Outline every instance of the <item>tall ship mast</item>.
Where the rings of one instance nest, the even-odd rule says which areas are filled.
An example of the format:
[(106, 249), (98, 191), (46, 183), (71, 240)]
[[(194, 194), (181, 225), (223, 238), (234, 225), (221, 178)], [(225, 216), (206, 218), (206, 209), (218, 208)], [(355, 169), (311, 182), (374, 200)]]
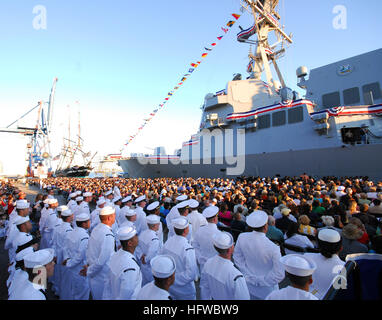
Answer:
[(241, 5), (253, 18), (253, 24), (237, 33), (237, 41), (241, 44), (250, 46), (247, 69), (248, 76), (244, 78), (241, 74), (236, 74), (223, 91), (205, 94), (199, 130), (173, 155), (167, 155), (159, 146), (152, 155), (134, 154), (119, 161), (120, 166), (131, 177), (137, 178), (174, 177), (193, 177), (230, 178), (240, 176), (297, 176), (306, 173), (316, 177), (331, 176), (367, 176), (373, 179), (382, 179), (380, 164), (382, 160), (382, 49), (377, 50), (339, 61), (309, 71), (307, 67), (296, 65), (297, 85), (307, 93), (302, 97), (288, 86), (277, 62), (286, 54), (287, 47), (293, 43), (292, 38), (280, 24), (281, 18), (278, 10), (279, 0), (242, 0)]

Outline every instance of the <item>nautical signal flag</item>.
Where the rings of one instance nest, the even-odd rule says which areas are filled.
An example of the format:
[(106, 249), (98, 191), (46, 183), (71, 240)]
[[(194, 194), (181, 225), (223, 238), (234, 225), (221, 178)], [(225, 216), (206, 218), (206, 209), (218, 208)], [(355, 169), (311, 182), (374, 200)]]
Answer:
[(182, 85), (183, 83), (184, 82), (180, 82), (179, 84), (178, 82), (178, 85)]
[(184, 76), (181, 80), (181, 82), (186, 81), (188, 79), (185, 77)]
[(223, 28), (220, 28), (225, 32), (223, 33), (227, 33), (229, 29), (221, 27)]
[[(216, 46), (217, 44), (216, 43), (212, 43), (211, 46)], [(220, 40), (220, 39), (219, 38), (219, 40)]]
[(224, 37), (222, 36), (216, 38), (219, 40), (220, 40)]
[(232, 15), (237, 21), (239, 19), (241, 15), (237, 14), (232, 14)]
[(203, 53), (202, 55), (202, 59), (203, 58), (207, 57), (208, 53)]
[(194, 68), (190, 68), (188, 72), (191, 73), (195, 70)]
[(205, 47), (205, 50), (210, 51), (212, 51), (212, 49)]
[(228, 22), (227, 25), (228, 27), (232, 27), (235, 23), (235, 21), (232, 21), (232, 20)]
[(195, 68), (198, 67), (198, 64), (192, 63), (191, 62), (191, 66)]

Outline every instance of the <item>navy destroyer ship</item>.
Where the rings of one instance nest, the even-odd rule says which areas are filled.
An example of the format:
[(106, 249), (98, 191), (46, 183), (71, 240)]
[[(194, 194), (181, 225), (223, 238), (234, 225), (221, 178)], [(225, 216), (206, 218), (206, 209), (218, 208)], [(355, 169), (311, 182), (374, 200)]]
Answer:
[[(287, 87), (277, 62), (286, 52), (286, 46), (292, 44), (292, 38), (286, 34), (279, 24), (280, 16), (277, 12), (278, 1), (260, 1), (242, 0), (242, 7), (253, 14), (254, 25), (238, 33), (237, 40), (255, 47), (254, 52), (250, 49), (248, 69), (249, 76), (245, 79), (239, 74), (229, 81), (225, 90), (205, 96), (199, 131), (173, 155), (166, 155), (163, 148), (157, 148), (153, 155), (134, 154), (119, 161), (119, 165), (133, 178), (190, 177), (231, 178), (239, 176), (298, 176), (305, 172), (315, 177), (332, 176), (367, 176), (373, 179), (382, 179), (382, 96), (380, 87), (382, 75), (382, 49), (377, 50), (339, 61), (308, 71), (307, 67), (298, 67), (297, 72), (297, 85), (306, 91), (305, 98), (300, 98), (298, 93)], [(274, 35), (275, 43), (270, 43), (270, 34)], [(277, 76), (273, 78), (271, 66)], [(261, 80), (263, 74), (267, 82)]]

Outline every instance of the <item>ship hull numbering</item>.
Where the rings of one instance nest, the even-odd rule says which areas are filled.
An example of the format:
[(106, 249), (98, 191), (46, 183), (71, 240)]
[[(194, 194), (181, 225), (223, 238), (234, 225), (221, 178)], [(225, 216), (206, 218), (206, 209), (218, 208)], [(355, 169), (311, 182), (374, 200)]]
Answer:
[[(299, 176), (304, 172), (315, 177), (333, 176), (340, 177), (363, 177), (367, 176), (372, 179), (382, 180), (382, 171), (381, 167), (382, 159), (382, 144), (368, 144), (363, 145), (350, 145), (316, 149), (295, 151), (288, 151), (259, 154), (245, 155), (245, 169), (243, 173), (238, 176), (258, 176), (262, 177), (269, 176)], [(141, 164), (136, 157), (125, 160), (120, 160), (119, 164), (130, 178), (154, 178), (171, 177), (176, 178), (183, 177), (200, 178), (198, 177), (213, 178), (236, 178), (226, 174), (227, 164), (214, 164), (214, 159), (212, 159), (211, 164), (190, 164), (168, 165), (156, 163)]]

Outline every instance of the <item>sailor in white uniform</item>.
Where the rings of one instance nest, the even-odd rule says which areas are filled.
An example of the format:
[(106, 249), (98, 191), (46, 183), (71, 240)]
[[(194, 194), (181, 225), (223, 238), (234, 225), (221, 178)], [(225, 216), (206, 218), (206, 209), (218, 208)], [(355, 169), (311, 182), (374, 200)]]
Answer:
[(202, 300), (249, 300), (250, 298), (246, 282), (243, 275), (234, 265), (231, 260), (232, 254), (234, 250), (234, 241), (232, 235), (226, 232), (218, 232), (213, 239), (214, 246), (218, 254), (207, 260), (201, 273), (200, 286)]
[(118, 196), (115, 196), (112, 201), (115, 209), (116, 211), (116, 221), (117, 225), (119, 225), (120, 217), (121, 205), (122, 201), (122, 197)]
[(147, 229), (146, 216), (146, 212), (145, 214), (144, 208), (146, 205), (146, 198), (144, 195), (139, 197), (135, 200), (136, 205), (136, 209), (135, 209), (137, 216), (137, 221), (135, 222), (136, 228), (138, 235), (143, 231)]
[(67, 202), (67, 207), (71, 210), (73, 211), (74, 208), (77, 204), (75, 200), (76, 196), (77, 198), (77, 193), (75, 192), (71, 193), (70, 192), (69, 197), (70, 199), (68, 203)]
[(147, 219), (148, 228), (139, 235), (139, 244), (136, 250), (135, 256), (139, 259), (142, 274), (143, 278), (142, 285), (144, 285), (153, 280), (151, 269), (150, 262), (156, 255), (158, 255), (163, 245), (159, 238), (158, 233), (160, 223), (160, 216), (151, 214), (147, 216), (146, 221)]
[[(24, 258), (24, 263), (25, 269), (28, 275), (28, 280), (24, 282), (22, 286), (21, 285), (16, 288), (15, 289), (11, 300), (46, 300), (47, 279), (53, 275), (54, 269), (54, 249), (43, 249), (38, 251), (27, 254)], [(36, 278), (38, 278), (38, 282)]]
[(43, 236), (43, 232), (45, 224), (45, 221), (47, 217), (48, 213), (49, 204), (48, 203), (49, 199), (48, 198), (43, 201), (43, 207), (40, 214), (39, 227), (40, 236), (42, 237)]
[(192, 226), (191, 241), (192, 242), (195, 237), (197, 230), (202, 226), (207, 225), (207, 221), (205, 217), (198, 211), (199, 203), (198, 201), (194, 199), (190, 199), (189, 202), (189, 206), (191, 210), (191, 211), (188, 216), (188, 220)]
[(79, 207), (78, 213), (82, 212), (81, 213), (85, 212), (89, 214), (90, 214), (90, 211), (89, 204), (92, 200), (93, 194), (90, 192), (85, 192), (83, 195), (83, 203), (82, 201)]
[(111, 228), (115, 221), (115, 211), (111, 206), (106, 206), (101, 210), (99, 215), (101, 222), (93, 230), (89, 239), (88, 247), (86, 255), (88, 266), (86, 273), (89, 278), (89, 281), (91, 293), (94, 300), (102, 300), (105, 282), (109, 276), (109, 271), (108, 263), (111, 256), (115, 251), (116, 247), (115, 237)]
[(100, 223), (99, 214), (102, 209), (106, 204), (106, 201), (104, 197), (100, 197), (97, 202), (97, 206), (96, 207), (91, 213), (91, 221), (90, 234), (94, 228)]
[[(128, 197), (123, 198), (121, 202), (121, 210), (124, 208), (128, 208), (131, 209), (133, 201), (131, 196), (126, 196)], [(118, 219), (118, 225), (121, 226), (126, 222), (126, 218), (124, 213), (121, 211), (120, 212)], [(128, 209), (124, 209), (126, 210)]]
[(158, 255), (152, 259), (150, 263), (151, 267), (151, 271), (153, 275), (154, 281), (147, 284), (140, 290), (137, 296), (137, 300), (172, 300), (172, 299), (169, 293), (169, 289), (175, 280), (176, 264), (174, 258), (168, 255)]
[[(179, 214), (179, 216), (184, 217), (188, 220), (188, 215), (190, 210), (189, 205), (189, 200), (185, 200), (177, 204), (177, 210)], [(171, 236), (175, 235), (173, 224), (172, 226), (171, 221), (169, 226), (168, 224), (169, 234), (168, 232), (168, 237), (173, 237)], [(191, 244), (192, 227), (191, 223), (190, 225), (189, 223), (189, 232), (187, 235), (187, 239)]]
[(345, 262), (340, 259), (338, 255), (342, 248), (342, 242), (340, 234), (336, 230), (327, 228), (319, 231), (318, 236), (318, 245), (320, 253), (305, 253), (303, 257), (307, 257), (317, 265), (317, 269), (313, 274), (313, 282), (310, 287), (310, 292), (321, 300), (327, 292), (338, 274), (340, 274), (343, 269)]
[(177, 209), (177, 204), (178, 204), (183, 201), (187, 200), (187, 195), (181, 195), (176, 198), (176, 202), (175, 206), (172, 207), (166, 217), (166, 222), (167, 226), (169, 229), (169, 237), (173, 235), (173, 231), (172, 228), (170, 228), (172, 220), (178, 218), (180, 215)]
[(75, 230), (76, 226), (75, 221), (76, 221), (76, 217), (80, 212), (81, 208), (84, 206), (83, 201), (84, 200), (83, 196), (77, 196), (75, 199), (77, 204), (78, 205), (74, 206), (72, 213), (74, 214), (74, 218), (72, 222), (72, 226)]
[(71, 234), (68, 240), (68, 257), (64, 263), (67, 269), (68, 279), (67, 285), (71, 290), (69, 299), (74, 300), (88, 300), (90, 293), (89, 282), (87, 276), (79, 274), (86, 264), (86, 253), (89, 239), (89, 235), (87, 231), (90, 227), (90, 215), (86, 211), (77, 216), (76, 223), (77, 227)]
[(271, 292), (264, 300), (318, 300), (318, 298), (313, 295), (309, 292), (309, 287), (312, 282), (312, 275), (317, 267), (315, 263), (309, 259), (304, 256), (296, 254), (291, 254), (281, 257), (280, 262), (284, 265), (286, 275), (289, 279), (291, 281), (291, 285), (285, 288)]
[(40, 245), (40, 249), (48, 248), (52, 248), (53, 246), (53, 232), (60, 219), (57, 216), (57, 211), (58, 203), (57, 199), (49, 199), (49, 208), (47, 212), (48, 215), (45, 222), (44, 231), (42, 236)]
[(113, 192), (114, 191), (110, 190), (106, 192), (105, 192), (104, 196), (106, 201), (106, 205), (104, 206), (110, 206), (114, 208), (114, 205), (112, 201), (114, 197)]
[(209, 206), (203, 210), (203, 215), (207, 221), (207, 225), (200, 227), (196, 233), (194, 238), (192, 244), (195, 249), (197, 260), (200, 266), (200, 271), (202, 270), (205, 262), (210, 258), (217, 254), (213, 244), (213, 239), (214, 235), (220, 232), (217, 227), (218, 220), (218, 216), (219, 208), (215, 206)]
[(243, 274), (247, 283), (250, 295), (252, 300), (257, 299), (263, 299), (271, 292), (278, 289), (278, 285), (284, 278), (284, 268), (280, 261), (281, 255), (280, 248), (267, 238), (266, 235), (268, 228), (268, 216), (264, 211), (256, 210), (247, 217), (246, 221), (252, 232), (241, 233), (238, 238), (233, 255), (233, 259), (235, 264)]
[(114, 185), (113, 193), (115, 198), (118, 197), (122, 198), (121, 193), (119, 187), (119, 181), (116, 181)]
[[(27, 247), (28, 243), (28, 242), (20, 245), (19, 248), (22, 249), (16, 255), (16, 267), (14, 275), (8, 289), (8, 294), (9, 300), (14, 300), (14, 293), (18, 291), (19, 286), (23, 286), (26, 281), (28, 281), (28, 275), (25, 271), (24, 260), (24, 256), (35, 251), (35, 247), (32, 245)], [(21, 243), (24, 241), (20, 242)]]
[(122, 246), (122, 248), (112, 255), (108, 264), (109, 271), (105, 286), (104, 297), (103, 295), (104, 300), (135, 300), (139, 291), (140, 291), (142, 284), (142, 276), (139, 264), (134, 255), (135, 250), (139, 242), (137, 233), (135, 228), (129, 227), (124, 227), (118, 231), (117, 236)]
[(16, 203), (16, 210), (17, 214), (16, 214), (14, 219), (13, 219), (12, 223), (9, 224), (8, 234), (5, 242), (4, 249), (9, 251), (8, 252), (9, 258), (10, 263), (13, 263), (15, 258), (15, 254), (16, 248), (14, 248), (14, 241), (20, 232), (15, 223), (17, 221), (21, 218), (27, 217), (29, 215), (30, 211), (30, 207), (29, 203), (25, 200), (17, 200)]
[(55, 236), (56, 245), (55, 243), (57, 264), (55, 266), (55, 276), (57, 288), (56, 294), (59, 295), (62, 300), (68, 299), (70, 295), (70, 288), (67, 284), (68, 271), (66, 267), (63, 263), (67, 257), (68, 243), (68, 239), (70, 239), (73, 231), (72, 224), (73, 218), (74, 220), (74, 215), (70, 209), (66, 209), (61, 212), (61, 216), (62, 224), (58, 226), (55, 232)]
[[(147, 206), (145, 212), (146, 210), (147, 215), (158, 215), (156, 216), (160, 217), (160, 205), (159, 201), (154, 201), (156, 202), (153, 202)], [(159, 224), (159, 229), (156, 231), (160, 241), (163, 245), (163, 227), (161, 221)]]
[(163, 247), (161, 254), (169, 255), (173, 257), (176, 263), (176, 270), (175, 281), (169, 290), (171, 296), (177, 300), (196, 300), (196, 290), (194, 281), (198, 278), (199, 274), (194, 249), (189, 243), (186, 237), (189, 231), (189, 223), (187, 219), (183, 217), (178, 218), (173, 220), (172, 223), (174, 227), (175, 235), (167, 240)]

